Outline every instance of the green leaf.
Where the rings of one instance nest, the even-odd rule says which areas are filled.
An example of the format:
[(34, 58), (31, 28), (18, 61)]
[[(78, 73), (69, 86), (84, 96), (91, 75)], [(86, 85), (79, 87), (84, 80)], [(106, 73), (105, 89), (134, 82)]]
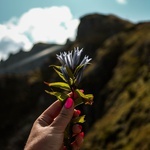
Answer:
[(91, 104), (93, 104), (93, 100), (94, 98), (93, 94), (86, 94), (85, 97), (87, 98), (84, 98), (85, 102), (85, 104), (93, 105)]
[(94, 94), (85, 94), (78, 89), (75, 90), (79, 97), (82, 97), (84, 102), (86, 103), (84, 104), (87, 104), (92, 105), (94, 96), (92, 95)]
[(52, 83), (48, 83), (47, 85), (51, 87), (54, 87), (59, 88), (64, 90), (71, 91), (70, 87), (67, 83), (63, 82), (54, 82)]
[(85, 115), (81, 115), (83, 116), (74, 117), (76, 118), (72, 119), (72, 121), (74, 124), (79, 123), (84, 123), (85, 121)]
[(53, 68), (55, 71), (59, 76), (60, 77), (66, 82), (67, 82), (65, 78), (61, 72), (54, 68)]
[(69, 84), (71, 85), (75, 84), (74, 83), (73, 79), (71, 78), (70, 77)]
[(61, 71), (60, 72), (61, 68), (60, 70), (61, 67), (61, 66), (54, 65), (50, 65), (49, 67), (53, 67), (53, 68), (55, 71), (59, 76), (60, 77), (66, 82), (67, 82)]
[(50, 92), (46, 90), (44, 91), (49, 94), (57, 97), (57, 99), (63, 102), (69, 97), (67, 94), (60, 92)]
[(77, 66), (74, 72), (74, 75), (76, 75), (79, 71), (85, 64), (83, 64), (78, 66)]
[(61, 66), (53, 65), (51, 65), (48, 67), (52, 67), (60, 70)]
[(74, 80), (74, 76), (70, 68), (66, 66), (66, 69), (69, 76), (71, 78)]
[(87, 65), (92, 63), (88, 63), (86, 64), (78, 65), (75, 70), (74, 73), (75, 76), (80, 70), (80, 69), (86, 65)]
[(82, 104), (83, 103), (84, 103), (82, 98), (80, 97), (78, 97), (78, 98), (74, 100), (74, 103), (75, 107)]

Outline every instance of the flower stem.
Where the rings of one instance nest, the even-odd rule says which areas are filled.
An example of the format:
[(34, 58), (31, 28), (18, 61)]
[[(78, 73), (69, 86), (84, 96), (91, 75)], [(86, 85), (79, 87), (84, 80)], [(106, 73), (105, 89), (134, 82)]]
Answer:
[(65, 145), (67, 150), (72, 150), (72, 145), (71, 147), (72, 139), (72, 127), (71, 123), (69, 123), (66, 129), (66, 132), (67, 134), (64, 140)]

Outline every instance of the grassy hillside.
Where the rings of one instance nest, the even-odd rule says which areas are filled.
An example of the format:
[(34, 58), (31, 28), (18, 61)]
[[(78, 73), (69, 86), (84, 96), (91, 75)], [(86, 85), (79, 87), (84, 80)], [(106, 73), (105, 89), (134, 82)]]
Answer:
[[(95, 64), (96, 68), (94, 77), (96, 76), (98, 68), (99, 68), (104, 58), (111, 63), (116, 62), (111, 75), (109, 79), (104, 85), (102, 89), (101, 88), (96, 96), (95, 103), (96, 103), (94, 108), (98, 110), (99, 105), (103, 105), (103, 107), (100, 111), (101, 115), (97, 122), (91, 127), (89, 132), (87, 135), (82, 149), (89, 150), (89, 149), (98, 150), (102, 149), (113, 150), (111, 149), (118, 150), (118, 149), (125, 150), (146, 150), (150, 149), (150, 89), (150, 25), (149, 23), (135, 25), (132, 29), (128, 30), (108, 39), (104, 43), (103, 48), (99, 48), (97, 51), (97, 55)], [(113, 69), (104, 65), (102, 65), (106, 69)], [(111, 54), (113, 50), (113, 56)]]

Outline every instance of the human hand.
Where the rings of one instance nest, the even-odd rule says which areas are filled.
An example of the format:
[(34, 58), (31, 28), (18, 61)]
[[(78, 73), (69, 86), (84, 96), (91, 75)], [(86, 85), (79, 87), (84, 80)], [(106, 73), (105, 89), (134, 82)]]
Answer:
[[(55, 102), (44, 111), (37, 119), (34, 123), (30, 134), (25, 147), (25, 150), (65, 150), (66, 148), (63, 143), (64, 137), (64, 132), (68, 124), (73, 116), (78, 116), (80, 113), (80, 111), (74, 109), (74, 101), (69, 97), (66, 101), (63, 107), (62, 104), (59, 100), (58, 102), (58, 100)], [(72, 129), (73, 135), (74, 137), (75, 135), (75, 141), (73, 141), (72, 145), (72, 149), (75, 150), (79, 150), (83, 141), (84, 134), (85, 133), (81, 132), (82, 128), (82, 126), (78, 124), (75, 124)]]

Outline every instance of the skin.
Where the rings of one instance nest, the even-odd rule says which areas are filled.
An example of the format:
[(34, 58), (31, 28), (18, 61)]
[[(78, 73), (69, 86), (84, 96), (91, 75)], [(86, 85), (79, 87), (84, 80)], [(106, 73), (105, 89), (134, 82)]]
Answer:
[[(72, 101), (70, 104), (69, 108), (64, 105), (63, 107), (61, 102), (57, 100), (50, 106), (38, 117), (34, 123), (29, 136), (24, 150), (66, 150), (66, 148), (63, 144), (64, 136), (65, 127), (66, 128), (72, 117), (77, 116), (79, 115), (79, 111), (75, 110), (73, 100)], [(84, 135), (82, 131), (81, 133), (82, 127), (82, 126), (77, 124), (75, 125), (74, 125), (72, 129), (73, 133), (73, 136), (75, 136), (75, 139), (72, 144), (71, 142), (72, 148), (74, 150), (79, 150), (83, 141), (83, 137)]]

